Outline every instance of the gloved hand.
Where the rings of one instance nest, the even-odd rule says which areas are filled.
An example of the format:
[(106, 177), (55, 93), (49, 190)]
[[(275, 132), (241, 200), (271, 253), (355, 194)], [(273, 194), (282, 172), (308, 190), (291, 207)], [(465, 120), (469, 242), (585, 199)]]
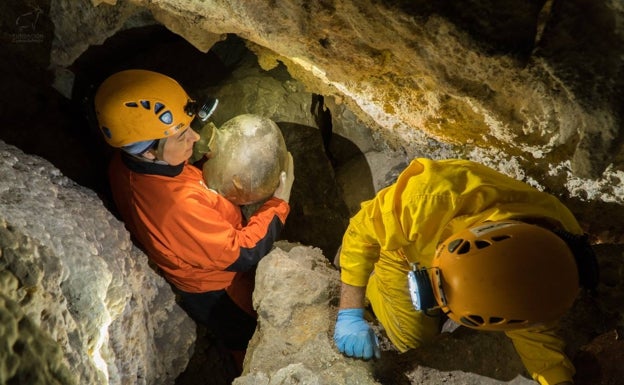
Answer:
[(273, 195), (275, 197), (283, 200), (289, 203), (289, 199), (291, 192), (292, 185), (294, 181), (294, 171), (293, 158), (290, 152), (287, 152), (287, 158), (286, 169), (281, 172), (279, 184)]
[(353, 308), (349, 309), (343, 309), (339, 310), (334, 334), (334, 341), (339, 351), (349, 357), (362, 358), (366, 360), (370, 359), (374, 356), (380, 358), (380, 350), (377, 337), (372, 329), (364, 318), (364, 309), (360, 308)]

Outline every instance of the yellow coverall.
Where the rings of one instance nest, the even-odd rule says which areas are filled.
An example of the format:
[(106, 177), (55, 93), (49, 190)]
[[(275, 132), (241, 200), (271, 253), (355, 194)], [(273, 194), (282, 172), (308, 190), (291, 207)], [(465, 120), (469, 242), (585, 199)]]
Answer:
[[(456, 232), (481, 222), (508, 219), (536, 218), (550, 222), (574, 234), (583, 234), (582, 230), (572, 213), (555, 197), (480, 164), (464, 160), (433, 160), (420, 158), (412, 161), (397, 179), (396, 183), (382, 190), (371, 200), (362, 203), (361, 209), (351, 220), (343, 239), (340, 255), (341, 281), (349, 285), (366, 288), (366, 297), (392, 343), (402, 352), (418, 346), (434, 337), (439, 331), (439, 320), (422, 314), (413, 308), (407, 285), (408, 262), (417, 262), (422, 267), (430, 267), (437, 245)], [(544, 385), (550, 385), (572, 380), (575, 371), (573, 365), (563, 352), (564, 343), (555, 333), (555, 326), (536, 328), (507, 332), (527, 369), (535, 380)]]

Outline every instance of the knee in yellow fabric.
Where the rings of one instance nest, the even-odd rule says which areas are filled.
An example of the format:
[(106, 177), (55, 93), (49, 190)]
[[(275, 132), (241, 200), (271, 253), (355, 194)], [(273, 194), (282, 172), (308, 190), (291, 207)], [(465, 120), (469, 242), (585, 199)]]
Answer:
[(439, 317), (426, 315), (414, 309), (408, 292), (406, 279), (404, 275), (397, 279), (380, 281), (374, 272), (370, 277), (366, 292), (366, 296), (370, 303), (377, 318), (384, 328), (389, 339), (401, 353), (427, 343), (439, 333)]

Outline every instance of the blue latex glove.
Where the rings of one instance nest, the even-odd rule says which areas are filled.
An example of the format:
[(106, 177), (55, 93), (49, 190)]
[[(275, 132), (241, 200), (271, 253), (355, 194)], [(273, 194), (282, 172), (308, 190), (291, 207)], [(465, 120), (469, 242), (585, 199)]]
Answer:
[(343, 309), (339, 310), (336, 323), (334, 335), (334, 341), (340, 352), (350, 357), (361, 358), (368, 360), (374, 356), (380, 359), (380, 350), (377, 337), (374, 332), (364, 318), (364, 309), (360, 308), (354, 308), (350, 309)]

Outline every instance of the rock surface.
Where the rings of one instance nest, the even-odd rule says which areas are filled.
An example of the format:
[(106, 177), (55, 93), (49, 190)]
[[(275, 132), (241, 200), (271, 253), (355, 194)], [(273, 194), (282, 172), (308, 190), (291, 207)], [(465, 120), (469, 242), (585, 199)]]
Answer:
[[(367, 385), (390, 384), (425, 384), (438, 385), (443, 382), (467, 384), (530, 384), (534, 382), (520, 376), (523, 372), (522, 366), (510, 343), (502, 335), (467, 332), (441, 335), (436, 347), (411, 352), (401, 357), (385, 342), (381, 360), (367, 362), (346, 358), (337, 352), (333, 344), (333, 327), (340, 284), (338, 271), (330, 265), (319, 249), (281, 242), (275, 250), (262, 260), (257, 269), (258, 280), (253, 302), (259, 316), (259, 325), (250, 345), (243, 375), (234, 381), (234, 385), (261, 385), (298, 383), (309, 384), (354, 384)], [(489, 366), (480, 366), (477, 362), (488, 362)]]
[(0, 142), (0, 285), (2, 336), (0, 383), (57, 384), (156, 384), (171, 383), (187, 364), (195, 337), (195, 326), (178, 306), (168, 285), (150, 267), (144, 254), (133, 245), (122, 223), (116, 220), (93, 191), (81, 187), (64, 176), (48, 162), (25, 154), (14, 147)]
[[(435, 147), (438, 156), (448, 156), (452, 153), (490, 159), (492, 165), (515, 156), (522, 169), (539, 162), (543, 174), (545, 165), (586, 178), (598, 179), (617, 171), (608, 168), (611, 162), (621, 172), (622, 150), (618, 123), (622, 109), (614, 102), (621, 93), (622, 77), (617, 69), (623, 64), (617, 50), (622, 44), (622, 32), (617, 26), (624, 10), (616, 1), (521, 2), (510, 0), (503, 2), (467, 0), (436, 6), (424, 1), (330, 1), (311, 4), (300, 0), (238, 2), (177, 0), (118, 2), (113, 6), (101, 4), (96, 7), (67, 0), (52, 1), (50, 15), (56, 27), (51, 57), (53, 66), (68, 66), (91, 44), (99, 44), (120, 29), (134, 25), (139, 15), (149, 15), (205, 52), (221, 37), (233, 33), (244, 39), (257, 55), (261, 66), (268, 70), (283, 62), (292, 75), (318, 94), (335, 97), (345, 103), (383, 139), (379, 144), (406, 152), (410, 158), (421, 152), (420, 146)], [(614, 150), (616, 158), (600, 155)], [(593, 84), (585, 78), (595, 73)]]

